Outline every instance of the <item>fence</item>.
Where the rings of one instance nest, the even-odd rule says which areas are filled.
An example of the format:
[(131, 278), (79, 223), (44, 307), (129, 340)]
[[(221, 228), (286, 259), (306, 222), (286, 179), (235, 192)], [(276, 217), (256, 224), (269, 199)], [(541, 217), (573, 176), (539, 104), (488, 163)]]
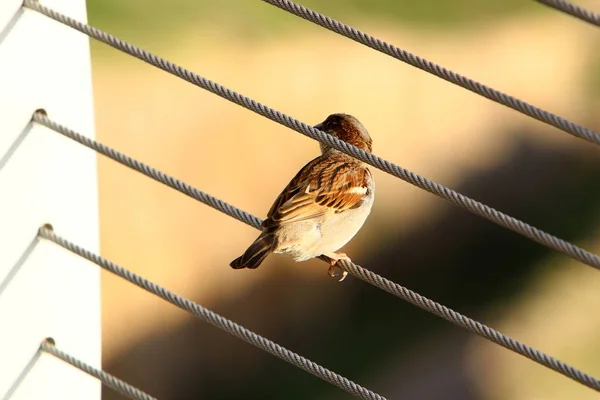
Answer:
[[(94, 140), (89, 50), (86, 36), (74, 33), (70, 27), (283, 125), (346, 153), (517, 233), (600, 270), (600, 257), (581, 248), (372, 154), (358, 149), (327, 134), (87, 24), (84, 2), (49, 0), (42, 5), (35, 0), (11, 1), (0, 3), (0, 110), (9, 110), (0, 116), (0, 193), (2, 200), (0, 219), (4, 224), (0, 257), (0, 319), (5, 327), (0, 344), (0, 392), (4, 399), (67, 399), (100, 397), (100, 384), (82, 371), (130, 398), (149, 399), (153, 397), (102, 371), (100, 364), (99, 270), (88, 265), (87, 260), (213, 325), (363, 399), (385, 399), (380, 395), (281, 346), (98, 255), (98, 231), (95, 153), (82, 150), (83, 145), (178, 191), (256, 228), (260, 226), (260, 219)], [(287, 0), (262, 0), (354, 40), (596, 145), (600, 145), (600, 134), (451, 71), (320, 14)], [(343, 262), (341, 268), (362, 280), (600, 392), (600, 380), (516, 340), (350, 262)], [(598, 26), (598, 15), (562, 1), (538, 0)]]
[[(2, 0), (0, 4), (0, 134), (0, 219), (2, 227), (0, 239), (0, 399), (52, 399), (99, 398), (101, 386), (97, 381), (74, 369), (40, 349), (40, 344), (50, 336), (65, 349), (98, 366), (101, 360), (99, 271), (87, 267), (85, 261), (37, 237), (37, 231), (42, 224), (50, 223), (91, 249), (98, 252), (99, 238), (96, 158), (91, 154), (82, 153), (76, 145), (52, 134), (50, 130), (31, 121), (31, 115), (41, 107), (57, 117), (67, 119), (72, 126), (93, 137), (94, 130), (89, 43), (86, 38), (63, 29), (57, 22), (22, 7), (21, 0)], [(86, 1), (66, 1), (54, 0), (46, 3), (82, 20), (86, 20)]]

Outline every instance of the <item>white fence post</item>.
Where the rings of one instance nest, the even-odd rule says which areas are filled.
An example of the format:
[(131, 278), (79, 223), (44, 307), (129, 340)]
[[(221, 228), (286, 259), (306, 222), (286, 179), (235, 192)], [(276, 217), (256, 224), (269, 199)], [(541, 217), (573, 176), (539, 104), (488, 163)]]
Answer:
[[(100, 291), (99, 268), (45, 240), (35, 240), (38, 227), (49, 222), (58, 233), (95, 252), (99, 249), (97, 175), (96, 154), (52, 131), (29, 122), (35, 110), (44, 109), (51, 118), (92, 137), (94, 129), (89, 42), (87, 37), (36, 12), (21, 8), (21, 0), (0, 0), (0, 400), (55, 400), (100, 399), (100, 382), (50, 355), (37, 352), (43, 338), (52, 337), (59, 348), (95, 367), (101, 367)], [(44, 4), (81, 21), (87, 21), (85, 0), (41, 0)]]

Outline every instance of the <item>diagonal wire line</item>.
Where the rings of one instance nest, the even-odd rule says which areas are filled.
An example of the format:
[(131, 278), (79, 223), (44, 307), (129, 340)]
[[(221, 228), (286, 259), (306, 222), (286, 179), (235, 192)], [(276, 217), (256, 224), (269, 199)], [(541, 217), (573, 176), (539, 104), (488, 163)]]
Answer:
[(255, 228), (260, 230), (261, 219), (239, 209), (232, 205), (206, 193), (192, 186), (141, 162), (134, 159), (114, 149), (67, 128), (51, 120), (43, 113), (39, 111), (33, 115), (32, 120), (81, 144), (122, 164), (138, 172), (170, 187), (184, 194)]
[[(425, 179), (376, 156), (358, 149), (290, 117), (190, 72), (180, 67), (88, 25), (76, 21), (43, 6), (32, 0), (25, 0), (25, 5), (110, 45), (173, 74), (310, 137), (325, 143), (432, 193), (436, 194), (515, 231), (526, 234), (504, 222), (507, 221), (526, 227), (526, 232), (533, 233), (532, 239), (542, 243), (549, 238), (572, 247), (593, 260), (599, 260), (597, 256), (561, 240), (448, 189)], [(591, 388), (600, 391), (600, 381), (552, 357), (508, 337), (488, 327), (468, 318), (359, 266), (344, 261), (342, 267), (359, 278), (428, 311), (567, 376)], [(105, 149), (110, 154), (104, 154), (159, 181), (255, 227), (259, 219), (190, 186), (94, 141), (88, 139), (55, 123), (40, 113), (36, 113), (32, 119), (91, 148)], [(194, 307), (188, 310), (184, 299), (124, 269), (57, 236), (43, 227), (40, 235), (88, 259), (170, 302), (195, 314), (198, 309)], [(219, 327), (223, 318), (191, 302), (201, 310), (208, 312), (208, 321)], [(233, 324), (242, 330), (242, 334), (235, 334), (239, 331), (229, 332), (257, 346), (262, 347), (242, 335), (246, 332), (253, 333)], [(285, 359), (283, 356), (263, 348), (270, 353)], [(122, 160), (134, 161), (132, 166)], [(215, 320), (210, 319), (211, 314), (219, 318)], [(535, 238), (536, 233), (542, 238)], [(587, 263), (576, 256), (571, 256)], [(184, 301), (181, 305), (176, 301)], [(166, 181), (160, 180), (161, 175)], [(491, 211), (491, 215), (485, 215)]]
[(521, 234), (528, 238), (572, 257), (588, 265), (600, 269), (600, 256), (592, 253), (479, 202), (412, 172), (373, 154), (360, 149), (271, 108), (198, 75), (188, 70), (89, 25), (82, 23), (39, 4), (36, 0), (25, 0), (25, 5), (47, 16), (135, 57), (211, 92), (307, 136), (324, 143), (420, 188), (447, 200), (501, 226)]
[(362, 44), (436, 76), (461, 87), (533, 118), (539, 121), (544, 122), (572, 135), (600, 146), (600, 133), (591, 130), (569, 121), (557, 115), (542, 109), (462, 75), (458, 74), (439, 65), (397, 47), (338, 21), (305, 7), (288, 0), (261, 0), (281, 9)]
[(384, 397), (365, 388), (332, 371), (325, 368), (227, 319), (211, 311), (136, 274), (59, 236), (46, 226), (42, 226), (39, 231), (39, 236), (48, 240), (96, 264), (102, 268), (157, 296), (181, 309), (186, 311), (218, 328), (223, 330), (238, 338), (259, 348), (348, 392), (359, 398), (369, 400), (386, 400)]
[(600, 27), (600, 14), (595, 13), (573, 4), (565, 0), (534, 0), (555, 9), (561, 11), (574, 17), (594, 25)]
[(200, 87), (309, 137), (324, 143), (418, 187), (445, 199), (501, 226), (519, 233), (530, 239), (570, 256), (588, 265), (600, 269), (600, 256), (599, 256), (496, 210), (484, 204), (425, 178), (373, 154), (360, 149), (326, 133), (220, 85), (173, 63), (89, 25), (82, 23), (39, 4), (36, 0), (25, 0), (24, 5), (85, 34)]
[(131, 399), (138, 400), (157, 400), (155, 397), (151, 396), (131, 385), (119, 379), (114, 376), (94, 367), (84, 362), (57, 348), (50, 339), (46, 339), (40, 344), (40, 349), (45, 352), (100, 380), (103, 384), (117, 392)]
[[(544, 353), (519, 342), (491, 328), (465, 316), (357, 265), (345, 261), (337, 264), (343, 269), (362, 280), (456, 325), (541, 364), (596, 390), (600, 391), (600, 380), (574, 368)], [(34, 120), (122, 164), (177, 190), (249, 225), (259, 230), (261, 220), (254, 216), (178, 180), (113, 149), (55, 123), (39, 112), (34, 115)], [(43, 230), (41, 236), (46, 232), (51, 231)]]

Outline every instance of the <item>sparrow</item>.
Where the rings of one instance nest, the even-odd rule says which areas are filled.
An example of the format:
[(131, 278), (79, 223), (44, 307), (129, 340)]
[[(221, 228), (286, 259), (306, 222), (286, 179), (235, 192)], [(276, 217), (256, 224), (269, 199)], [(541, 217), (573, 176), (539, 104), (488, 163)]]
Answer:
[[(241, 256), (231, 262), (230, 266), (235, 269), (249, 268), (256, 269), (270, 253), (289, 255), (298, 263), (316, 257), (324, 259), (330, 263), (328, 273), (331, 277), (335, 276), (336, 263), (340, 260), (351, 260), (346, 254), (337, 251), (351, 240), (363, 225), (371, 210), (373, 204), (375, 187), (372, 175), (365, 163), (320, 142), (321, 155), (306, 164), (296, 175), (278, 196), (268, 212), (267, 217), (261, 224), (262, 231), (258, 237)], [(326, 120), (314, 127), (368, 152), (372, 152), (372, 141), (365, 127), (353, 116), (342, 113), (329, 115)], [(339, 282), (345, 279), (347, 272), (343, 271)]]

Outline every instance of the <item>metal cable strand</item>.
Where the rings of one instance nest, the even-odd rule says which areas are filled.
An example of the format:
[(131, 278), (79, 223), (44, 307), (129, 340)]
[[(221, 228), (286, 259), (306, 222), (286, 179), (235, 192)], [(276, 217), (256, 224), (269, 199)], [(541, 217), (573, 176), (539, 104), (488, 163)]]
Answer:
[(282, 113), (187, 70), (144, 50), (132, 45), (98, 29), (79, 22), (41, 5), (36, 0), (25, 0), (25, 5), (43, 14), (137, 58), (246, 108), (309, 137), (324, 143), (429, 192), (452, 202), (476, 214), (523, 235), (537, 242), (564, 253), (588, 265), (600, 269), (600, 257), (568, 242), (547, 233), (443, 186), (431, 181), (370, 153), (349, 144)]
[(58, 349), (48, 340), (44, 340), (41, 344), (40, 349), (94, 377), (100, 380), (103, 384), (121, 394), (131, 399), (138, 400), (157, 400), (155, 397), (151, 396), (131, 385), (119, 379), (112, 375), (93, 367), (70, 355)]
[[(514, 351), (597, 390), (600, 390), (600, 382), (586, 374), (568, 365), (526, 345), (520, 343), (494, 330), (414, 292), (359, 266), (352, 263), (343, 262), (339, 264), (343, 269), (366, 282), (444, 319), (494, 342), (510, 350)], [(198, 190), (134, 159), (95, 141), (70, 130), (50, 120), (44, 115), (38, 112), (34, 116), (33, 120), (59, 132), (72, 139), (111, 158), (156, 180), (194, 198), (201, 197), (195, 193), (201, 193), (205, 199), (204, 203), (255, 228), (260, 230), (261, 219)], [(97, 263), (91, 256), (82, 255), (88, 259)], [(118, 272), (114, 272), (126, 279), (132, 281)], [(39, 235), (45, 237), (42, 233), (51, 231), (43, 230)], [(145, 286), (141, 286), (147, 290), (152, 291)]]
[[(349, 144), (290, 117), (255, 102), (236, 93), (240, 97), (257, 104), (261, 110), (267, 110), (268, 113), (262, 114), (273, 120), (337, 149), (378, 168), (388, 173), (464, 208), (476, 214), (548, 247), (568, 255), (590, 266), (600, 269), (600, 256), (597, 255), (494, 209), (486, 205), (418, 175), (379, 157)], [(234, 207), (165, 174), (71, 130), (51, 120), (40, 111), (33, 114), (33, 120), (107, 156), (144, 174), (158, 180), (179, 191), (219, 210), (235, 212), (234, 217), (256, 228), (261, 221), (247, 214), (238, 214)]]
[(563, 12), (577, 18), (599, 27), (600, 27), (600, 14), (595, 13), (573, 4), (567, 1), (563, 0), (535, 0), (550, 7)]
[[(52, 230), (42, 226), (39, 231), (39, 236), (47, 239), (146, 290), (247, 342), (252, 344), (337, 386), (362, 398), (372, 399), (381, 397), (326, 369), (222, 317), (203, 307), (165, 289), (126, 269), (80, 247), (55, 234)], [(351, 262), (344, 261), (337, 264), (343, 269), (362, 280), (458, 326), (468, 330), (505, 348), (509, 349), (597, 391), (600, 391), (600, 380), (593, 377), (551, 356), (529, 346), (521, 343), (491, 328), (463, 315)]]
[(593, 377), (551, 356), (513, 339), (487, 326), (467, 317), (423, 296), (358, 265), (343, 260), (336, 264), (351, 274), (366, 282), (400, 298), (416, 306), (472, 332), (501, 346), (524, 356), (536, 362), (562, 374), (582, 384), (600, 392), (600, 380)]
[(551, 125), (557, 128), (596, 145), (600, 145), (600, 134), (596, 132), (569, 121), (559, 116), (539, 108), (521, 100), (480, 83), (413, 54), (324, 15), (288, 0), (261, 0), (281, 9), (362, 44), (406, 63), (489, 99), (540, 121)]
[[(508, 228), (565, 253), (587, 264), (600, 268), (599, 257), (508, 216), (369, 153), (363, 151), (325, 133), (188, 71), (92, 27), (80, 23), (46, 8), (31, 0), (25, 0), (25, 5), (110, 45), (234, 102), (310, 137), (325, 143), (419, 187), (455, 203)], [(545, 354), (511, 339), (494, 330), (415, 293), (359, 266), (345, 262), (340, 265), (349, 272), (367, 282), (428, 311), (557, 371), (589, 387), (600, 390), (600, 381)], [(248, 342), (253, 344), (287, 361), (287, 352), (281, 355), (276, 351), (285, 349), (217, 315), (138, 276), (55, 235), (46, 229), (41, 229), (40, 235), (72, 251), (135, 284)], [(260, 223), (259, 219), (156, 170), (53, 122), (42, 114), (35, 113), (33, 120), (155, 179), (235, 218), (257, 228)], [(293, 353), (291, 360), (307, 360)], [(321, 376), (303, 366), (289, 361), (315, 375)], [(268, 345), (276, 346), (273, 350)]]
[[(262, 0), (282, 9), (391, 56), (439, 77), (536, 119), (556, 127), (566, 132), (600, 146), (600, 134), (576, 124), (556, 115), (448, 70), (438, 65), (407, 52), (330, 18), (287, 0)], [(139, 59), (175, 75), (189, 82), (293, 129), (310, 137), (305, 127), (292, 123), (289, 117), (179, 66), (87, 24), (82, 23), (42, 5), (36, 0), (24, 0), (24, 5), (70, 27)]]
[(64, 248), (96, 264), (106, 270), (153, 294), (174, 305), (250, 344), (255, 346), (354, 395), (359, 398), (369, 400), (386, 400), (384, 397), (365, 388), (332, 371), (325, 368), (251, 331), (203, 307), (152, 282), (126, 269), (59, 236), (45, 226), (39, 229), (39, 236), (51, 241)]
[[(587, 386), (600, 390), (600, 381), (564, 363), (526, 345), (520, 343), (494, 330), (414, 292), (361, 267), (352, 263), (342, 262), (340, 267), (357, 277), (368, 283), (459, 326), (477, 334), (519, 354), (523, 355), (537, 362), (563, 374)], [(158, 181), (194, 198), (200, 197), (194, 193), (201, 193), (203, 198), (208, 198), (202, 202), (255, 228), (260, 229), (261, 219), (207, 194), (117, 151), (68, 129), (50, 120), (44, 115), (40, 113), (35, 113), (34, 120), (92, 149), (96, 150), (109, 157)], [(97, 263), (94, 259), (84, 255), (85, 258)], [(114, 272), (126, 279), (131, 280), (119, 273)], [(143, 286), (147, 290), (151, 290)]]
[(41, 112), (36, 112), (33, 116), (32, 120), (53, 130), (75, 141), (124, 165), (172, 188), (184, 194), (255, 228), (260, 229), (261, 219), (239, 209), (232, 205), (202, 191), (186, 183), (132, 158), (105, 145), (71, 130), (51, 120)]

